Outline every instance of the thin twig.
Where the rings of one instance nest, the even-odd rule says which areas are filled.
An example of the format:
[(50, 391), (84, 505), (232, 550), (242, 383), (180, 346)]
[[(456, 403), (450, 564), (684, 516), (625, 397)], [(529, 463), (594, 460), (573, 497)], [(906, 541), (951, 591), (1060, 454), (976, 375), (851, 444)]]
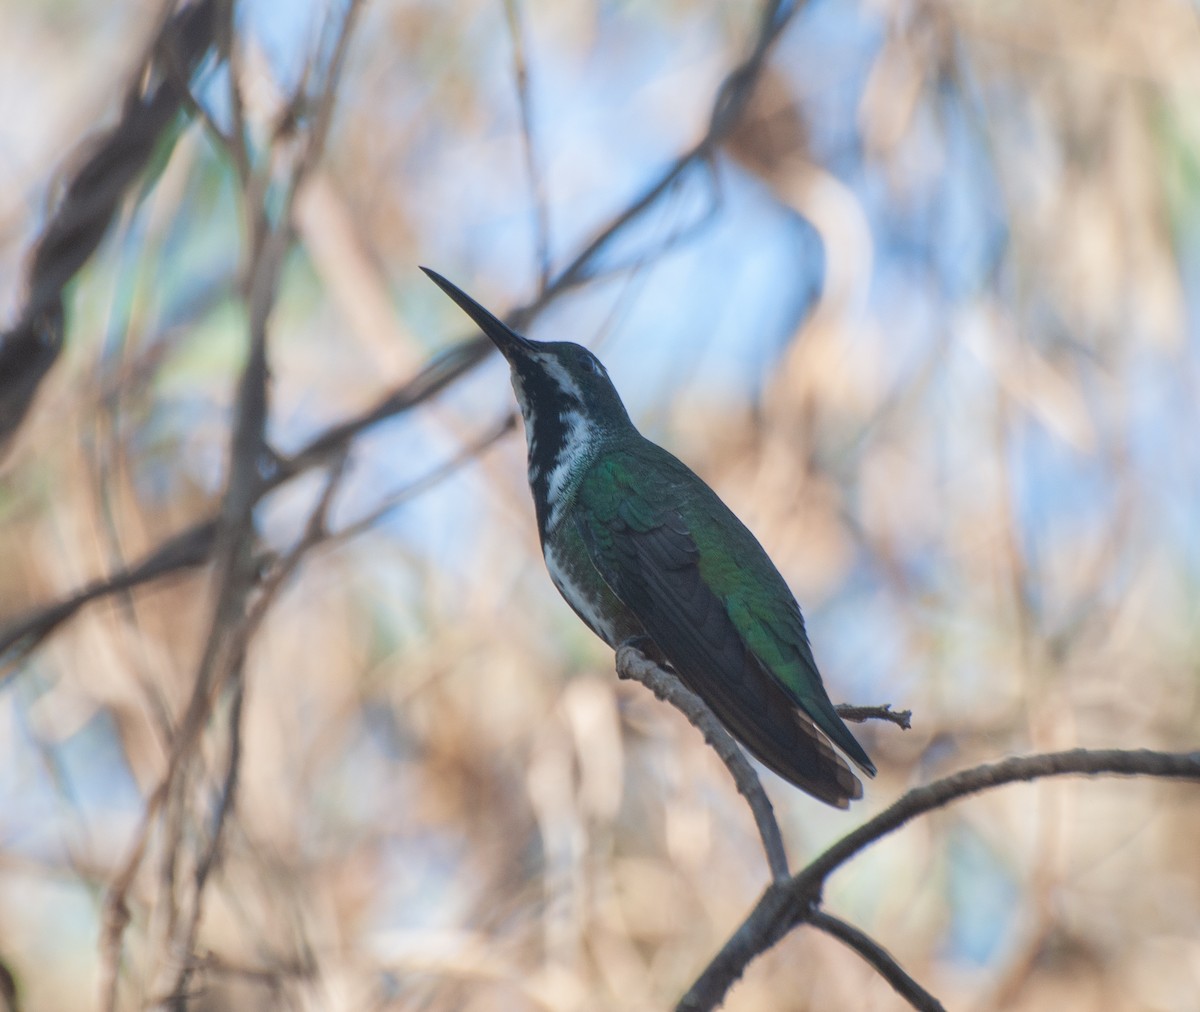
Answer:
[[(194, 902), (183, 935), (187, 942), (184, 951), (192, 951), (202, 915), (204, 891), (210, 874), (220, 857), (226, 828), (236, 803), (242, 756), (243, 710), (245, 691), (244, 661), (249, 644), (281, 590), (311, 550), (328, 537), (327, 522), (332, 502), (345, 474), (345, 458), (341, 458), (331, 469), (321, 496), (312, 510), (301, 538), (265, 579), (262, 589), (237, 633), (239, 640), (235, 665), (228, 680), (230, 696), (229, 733), (224, 778), (215, 812), (209, 830), (208, 841), (197, 861), (194, 877)], [(169, 1000), (188, 994), (192, 974), (203, 964), (198, 960), (187, 960), (179, 969)]]
[(515, 413), (511, 413), (481, 437), (465, 447), (456, 455), (424, 475), (387, 496), (368, 513), (327, 536), (329, 542), (344, 542), (373, 527), (389, 514), (405, 503), (450, 477), (479, 456), (515, 427), (517, 417)]
[[(280, 208), (270, 210), (262, 201), (251, 204), (250, 251), (243, 293), (249, 316), (247, 359), (238, 384), (228, 474), (213, 542), (214, 594), (210, 623), (185, 712), (175, 736), (162, 786), (159, 906), (154, 911), (152, 939), (158, 959), (157, 999), (182, 1010), (188, 1001), (188, 985), (195, 968), (194, 949), (203, 903), (203, 888), (226, 820), (218, 820), (208, 853), (199, 855), (199, 870), (189, 883), (180, 881), (179, 868), (186, 853), (185, 836), (193, 784), (200, 777), (197, 745), (219, 692), (241, 678), (246, 650), (255, 625), (246, 607), (256, 579), (254, 508), (264, 493), (264, 463), (270, 456), (265, 437), (268, 414), (268, 318), (274, 305), (284, 258), (291, 244), (291, 210), (301, 183), (320, 157), (330, 121), (334, 93), (359, 4), (352, 2), (346, 11), (317, 106), (315, 121), (286, 179)], [(106, 951), (119, 960), (123, 924), (119, 924)], [(237, 729), (232, 732), (231, 762), (241, 757)], [(227, 771), (227, 788), (236, 785), (236, 764)], [(139, 848), (132, 869), (135, 874), (144, 850)], [(240, 702), (232, 712), (240, 719)], [(235, 687), (235, 702), (242, 690)]]
[(527, 176), (534, 213), (536, 258), (538, 270), (538, 293), (545, 292), (550, 280), (550, 227), (549, 208), (535, 143), (527, 58), (518, 0), (504, 0), (505, 15), (513, 50), (513, 69), (519, 109)]
[[(89, 584), (60, 601), (36, 609), (0, 629), (0, 683), (16, 670), (17, 665), (60, 625), (92, 601), (206, 564), (211, 558), (218, 519), (214, 516), (197, 523), (172, 537), (135, 565)], [(510, 415), (447, 461), (389, 496), (368, 514), (330, 536), (340, 542), (355, 536), (415, 495), (446, 479), (468, 464), (515, 426), (515, 415)], [(343, 452), (356, 435), (368, 426), (364, 423), (352, 434), (346, 432), (341, 440), (316, 439), (324, 444), (319, 452), (303, 451), (282, 463), (262, 485), (260, 499), (295, 477), (326, 461), (340, 447)]]
[[(252, 245), (245, 294), (249, 318), (249, 352), (239, 385), (229, 472), (214, 549), (216, 587), (212, 621), (186, 713), (178, 733), (167, 778), (169, 801), (183, 798), (188, 776), (175, 776), (211, 711), (213, 697), (223, 686), (241, 678), (247, 646), (275, 591), (306, 549), (310, 539), (323, 534), (325, 515), (342, 467), (335, 468), (301, 545), (269, 594), (259, 599), (257, 612), (246, 608), (256, 577), (254, 509), (262, 494), (264, 460), (268, 455), (265, 435), (268, 416), (268, 319), (275, 304), (283, 263), (292, 241), (290, 221), (297, 192), (322, 155), (332, 116), (333, 103), (350, 38), (361, 4), (353, 0), (346, 9), (317, 100), (315, 117), (299, 156), (288, 175), (281, 207), (273, 215), (264, 202), (253, 206)], [(206, 877), (198, 873), (193, 879), (186, 917), (167, 917), (164, 952), (177, 967), (166, 993), (181, 1012), (185, 1009)], [(175, 858), (183, 844), (183, 819), (170, 817), (178, 810), (172, 806), (165, 821), (164, 866), (164, 896), (173, 894)], [(214, 858), (224, 824), (224, 818), (215, 825), (210, 854), (200, 857), (201, 870)], [(237, 729), (231, 732), (233, 761), (241, 755)], [(236, 785), (236, 765), (227, 774)], [(240, 718), (240, 703), (232, 713)]]
[(759, 33), (749, 56), (728, 73), (717, 90), (710, 114), (708, 130), (700, 140), (674, 162), (625, 209), (600, 230), (548, 288), (548, 294), (554, 294), (578, 285), (589, 278), (591, 269), (611, 240), (627, 226), (657, 203), (694, 164), (710, 160), (719, 146), (726, 140), (747, 106), (765, 66), (766, 57), (783, 30), (804, 3), (785, 4), (778, 0), (770, 0), (764, 7)]
[(890, 954), (872, 938), (858, 928), (822, 910), (815, 908), (804, 917), (805, 922), (841, 941), (855, 951), (911, 1005), (922, 1012), (945, 1012), (943, 1005), (904, 970)]
[(128, 590), (178, 571), (203, 564), (209, 559), (216, 530), (216, 517), (204, 520), (169, 538), (132, 567), (119, 571), (104, 579), (93, 581), (59, 601), (39, 608), (16, 619), (0, 631), (0, 657), (4, 660), (5, 670), (0, 670), (1, 683), (18, 662), (48, 636), (52, 631), (91, 601)]
[(904, 710), (893, 710), (890, 703), (877, 706), (862, 706), (847, 704), (837, 704), (834, 709), (842, 719), (854, 722), (865, 722), (869, 720), (880, 720), (893, 723), (905, 730), (911, 730), (912, 711), (908, 709)]
[(150, 829), (165, 798), (166, 784), (165, 778), (146, 801), (142, 815), (125, 859), (110, 880), (104, 901), (99, 946), (101, 1008), (108, 1012), (113, 1012), (117, 1008), (118, 986), (122, 960), (124, 933), (130, 918), (128, 895), (136, 875), (142, 864), (150, 837)]

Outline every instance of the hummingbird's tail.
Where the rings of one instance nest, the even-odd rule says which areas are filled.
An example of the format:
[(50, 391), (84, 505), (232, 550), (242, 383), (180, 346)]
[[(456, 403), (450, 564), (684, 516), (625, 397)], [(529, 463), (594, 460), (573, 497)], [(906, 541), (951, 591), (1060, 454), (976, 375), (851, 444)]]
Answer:
[[(862, 783), (827, 738), (807, 714), (796, 708), (792, 700), (780, 690), (779, 699), (773, 700), (765, 707), (749, 711), (739, 708), (734, 719), (718, 710), (718, 714), (742, 744), (765, 765), (787, 781), (825, 803), (843, 809), (863, 795)], [(750, 712), (754, 716), (746, 722), (740, 718)]]
[(800, 733), (799, 740), (794, 739), (791, 750), (783, 756), (784, 762), (777, 764), (773, 757), (760, 756), (761, 761), (787, 780), (821, 800), (839, 808), (848, 808), (850, 802), (862, 798), (864, 786), (841, 756), (836, 753), (822, 734), (803, 712), (795, 712), (795, 723)]
[(862, 783), (813, 720), (773, 678), (767, 677), (756, 657), (739, 645), (739, 649), (729, 651), (718, 678), (709, 677), (707, 668), (671, 660), (684, 682), (706, 701), (729, 731), (762, 763), (787, 781), (825, 803), (844, 809), (863, 795)]

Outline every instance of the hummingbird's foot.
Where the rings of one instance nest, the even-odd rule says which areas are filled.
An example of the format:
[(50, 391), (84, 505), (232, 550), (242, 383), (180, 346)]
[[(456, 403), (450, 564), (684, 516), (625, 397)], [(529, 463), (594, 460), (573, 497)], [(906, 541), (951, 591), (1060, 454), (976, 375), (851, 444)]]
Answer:
[(655, 642), (649, 637), (643, 634), (629, 637), (622, 641), (616, 648), (617, 652), (627, 648), (635, 650), (659, 666), (670, 668), (669, 663)]

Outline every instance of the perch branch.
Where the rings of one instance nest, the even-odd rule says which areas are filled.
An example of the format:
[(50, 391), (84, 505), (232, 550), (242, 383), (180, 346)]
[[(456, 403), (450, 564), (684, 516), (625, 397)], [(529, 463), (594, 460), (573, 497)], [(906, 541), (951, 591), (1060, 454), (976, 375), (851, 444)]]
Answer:
[(997, 763), (976, 766), (910, 791), (878, 815), (842, 838), (789, 880), (769, 886), (753, 910), (691, 987), (678, 1006), (679, 1010), (715, 1009), (752, 959), (763, 952), (799, 924), (811, 920), (829, 875), (871, 844), (918, 817), (967, 796), (1011, 783), (1065, 775), (1093, 775), (1146, 776), (1200, 781), (1200, 751), (1189, 753), (1167, 753), (1144, 750), (1075, 750), (1010, 758)]
[(674, 706), (698, 729), (731, 773), (739, 791), (750, 806), (763, 844), (773, 881), (785, 881), (790, 872), (780, 830), (770, 801), (755, 771), (743, 752), (702, 699), (684, 686), (677, 676), (650, 660), (633, 644), (622, 644), (616, 652), (616, 666), (619, 677), (640, 682), (652, 691), (656, 697)]

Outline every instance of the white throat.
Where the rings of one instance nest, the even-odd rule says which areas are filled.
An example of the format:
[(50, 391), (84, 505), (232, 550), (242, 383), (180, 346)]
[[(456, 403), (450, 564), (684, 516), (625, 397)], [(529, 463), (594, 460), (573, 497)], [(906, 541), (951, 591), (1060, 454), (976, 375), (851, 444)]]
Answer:
[(576, 405), (582, 404), (583, 398), (577, 382), (553, 356), (545, 356), (542, 361), (547, 374), (563, 392), (563, 408), (558, 412), (555, 425), (544, 426), (538, 423), (551, 421), (539, 417), (525, 391), (519, 374), (514, 368), (512, 376), (514, 389), (523, 417), (528, 453), (528, 479), (537, 497), (539, 490), (544, 497), (547, 509), (545, 524), (547, 530), (553, 530), (561, 519), (563, 509), (570, 502), (575, 486), (591, 459), (597, 443), (598, 428)]

